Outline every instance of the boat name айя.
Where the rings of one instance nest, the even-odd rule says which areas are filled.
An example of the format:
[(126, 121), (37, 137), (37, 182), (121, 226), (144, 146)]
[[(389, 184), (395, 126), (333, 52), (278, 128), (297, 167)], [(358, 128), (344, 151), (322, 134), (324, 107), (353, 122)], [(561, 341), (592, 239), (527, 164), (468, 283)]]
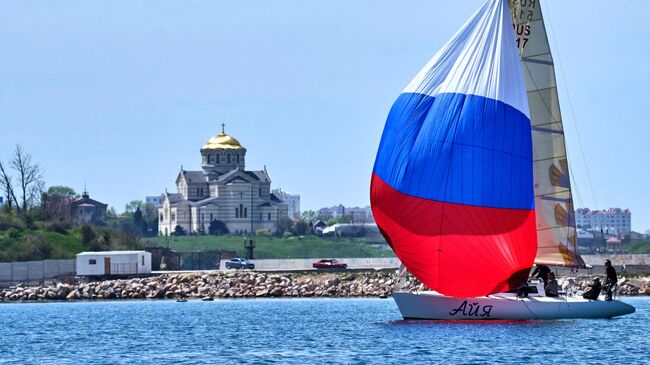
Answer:
[[(477, 303), (468, 303), (466, 299), (458, 308), (452, 309), (449, 313), (449, 315), (455, 316), (456, 314), (461, 313), (465, 316), (487, 317), (488, 319), (490, 316), (490, 314), (493, 307), (492, 305), (485, 305), (482, 307)], [(478, 312), (482, 309), (482, 312)]]

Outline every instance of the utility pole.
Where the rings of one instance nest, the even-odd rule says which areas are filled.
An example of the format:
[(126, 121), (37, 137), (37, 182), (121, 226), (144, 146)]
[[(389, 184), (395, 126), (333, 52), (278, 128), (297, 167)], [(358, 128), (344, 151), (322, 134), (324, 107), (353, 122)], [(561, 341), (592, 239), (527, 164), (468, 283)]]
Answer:
[(250, 194), (251, 192), (250, 203), (250, 225), (249, 236), (245, 240), (246, 259), (252, 260), (254, 257), (253, 253), (255, 246), (253, 235), (254, 235), (253, 228), (254, 228), (253, 223), (254, 212), (253, 209), (253, 183), (251, 183)]

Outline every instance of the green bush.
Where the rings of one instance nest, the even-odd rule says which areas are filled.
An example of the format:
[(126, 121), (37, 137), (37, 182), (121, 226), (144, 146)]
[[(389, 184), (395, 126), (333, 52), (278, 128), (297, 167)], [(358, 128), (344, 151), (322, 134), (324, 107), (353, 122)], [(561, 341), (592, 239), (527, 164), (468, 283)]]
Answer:
[(49, 259), (52, 255), (54, 248), (51, 242), (43, 237), (31, 235), (27, 235), (25, 239), (25, 245), (21, 256), (17, 259), (23, 261), (28, 260), (42, 260)]
[(49, 221), (44, 224), (44, 228), (46, 231), (57, 232), (57, 233), (66, 234), (69, 227), (67, 224), (60, 222)]
[(19, 239), (21, 231), (13, 227), (10, 228), (5, 231), (6, 235), (6, 236), (10, 238), (15, 240)]
[(212, 220), (209, 225), (208, 232), (211, 235), (222, 235), (230, 233), (225, 223), (219, 220)]
[(81, 236), (82, 244), (87, 245), (96, 238), (96, 235), (94, 231), (91, 226), (87, 224), (84, 224), (80, 226), (79, 231)]
[(0, 212), (0, 231), (2, 231), (10, 228), (14, 228), (20, 230), (27, 228), (25, 224), (19, 217), (14, 214), (10, 213)]

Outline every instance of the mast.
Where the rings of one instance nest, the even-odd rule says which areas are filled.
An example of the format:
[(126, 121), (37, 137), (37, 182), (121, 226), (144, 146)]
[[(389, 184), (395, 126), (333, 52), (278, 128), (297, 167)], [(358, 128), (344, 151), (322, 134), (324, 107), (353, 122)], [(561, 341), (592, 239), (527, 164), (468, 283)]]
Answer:
[(569, 168), (555, 75), (554, 64), (549, 45), (540, 4), (540, 0), (508, 0), (517, 44), (520, 52), (522, 69), (525, 77), (529, 108), (533, 142), (533, 167), (538, 247), (535, 263), (576, 267), (584, 267), (584, 263), (577, 253), (577, 245), (574, 208), (570, 181)]

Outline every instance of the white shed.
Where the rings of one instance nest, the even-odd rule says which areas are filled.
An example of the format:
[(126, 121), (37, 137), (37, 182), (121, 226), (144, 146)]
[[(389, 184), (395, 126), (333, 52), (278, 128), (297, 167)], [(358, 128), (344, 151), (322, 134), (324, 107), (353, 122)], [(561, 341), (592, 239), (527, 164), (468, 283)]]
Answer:
[(147, 274), (151, 273), (151, 253), (144, 251), (105, 251), (103, 252), (84, 252), (76, 255), (76, 274), (80, 276), (126, 275), (143, 274)]

